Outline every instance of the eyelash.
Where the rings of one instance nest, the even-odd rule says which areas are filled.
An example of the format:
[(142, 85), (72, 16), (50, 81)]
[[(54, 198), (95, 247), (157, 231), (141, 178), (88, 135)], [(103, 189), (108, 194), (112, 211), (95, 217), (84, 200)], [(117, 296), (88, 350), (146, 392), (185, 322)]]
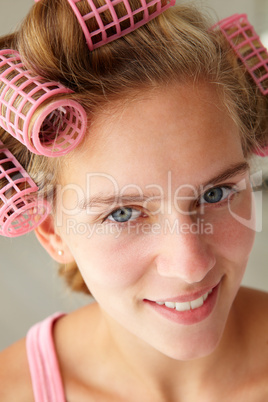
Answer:
[[(209, 204), (211, 208), (216, 207), (222, 206), (225, 202), (226, 203), (230, 196), (233, 196), (239, 192), (237, 186), (233, 185), (226, 185), (222, 186), (218, 186), (212, 187), (206, 190), (196, 201), (196, 206), (199, 207), (202, 205), (208, 206)], [(140, 218), (145, 218), (149, 216), (147, 215), (142, 213), (141, 209), (136, 206), (123, 206), (120, 208), (116, 208), (102, 219), (101, 223), (103, 223), (108, 220), (111, 215), (118, 211), (130, 209), (137, 212), (140, 212), (140, 214), (137, 218), (133, 219), (130, 219), (124, 222), (120, 222), (115, 220), (109, 220), (113, 223), (118, 225), (123, 226), (129, 223), (129, 222), (138, 220)], [(226, 192), (227, 190), (228, 194), (225, 194), (224, 198), (219, 201), (214, 202), (200, 202), (200, 201), (205, 195), (214, 190), (216, 190), (220, 189)]]

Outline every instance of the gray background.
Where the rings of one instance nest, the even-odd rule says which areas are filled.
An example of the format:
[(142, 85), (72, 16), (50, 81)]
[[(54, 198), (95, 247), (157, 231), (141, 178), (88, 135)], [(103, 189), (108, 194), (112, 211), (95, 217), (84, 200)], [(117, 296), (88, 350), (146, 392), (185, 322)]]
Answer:
[[(0, 350), (23, 336), (31, 325), (56, 311), (70, 311), (90, 301), (89, 297), (70, 292), (57, 276), (57, 266), (40, 246), (33, 233), (20, 238), (12, 239), (0, 238)], [(268, 246), (268, 192), (266, 189), (263, 193), (263, 210), (258, 212), (263, 223), (263, 229), (261, 233), (257, 233), (255, 244), (243, 283), (248, 286), (263, 290), (268, 291)], [(247, 13), (259, 34), (268, 33), (268, 0), (206, 0), (198, 2), (214, 10), (221, 19), (234, 13)], [(14, 30), (33, 4), (33, 0), (0, 0), (0, 36)], [(263, 169), (264, 176), (268, 177), (268, 162), (258, 158), (254, 163), (255, 170)], [(267, 35), (262, 37), (267, 40)]]

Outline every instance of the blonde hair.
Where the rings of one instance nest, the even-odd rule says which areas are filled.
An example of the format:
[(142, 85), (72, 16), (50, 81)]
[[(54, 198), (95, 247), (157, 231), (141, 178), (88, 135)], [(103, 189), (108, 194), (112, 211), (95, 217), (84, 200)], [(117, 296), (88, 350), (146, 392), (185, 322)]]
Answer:
[[(213, 22), (194, 7), (185, 5), (175, 6), (137, 30), (92, 52), (88, 50), (82, 30), (71, 8), (66, 0), (42, 0), (35, 4), (17, 32), (0, 40), (1, 47), (18, 50), (26, 66), (36, 73), (51, 81), (58, 81), (75, 92), (71, 95), (65, 95), (80, 102), (88, 114), (90, 130), (90, 116), (94, 115), (99, 107), (116, 99), (125, 99), (146, 89), (168, 84), (175, 80), (180, 82), (204, 80), (216, 84), (230, 114), (240, 129), (242, 144), (245, 156), (250, 156), (254, 147), (264, 145), (268, 139), (268, 104), (267, 97), (262, 96), (251, 78), (219, 32), (210, 29)], [(23, 145), (1, 129), (0, 138), (21, 163), (40, 188), (39, 192), (44, 197), (54, 197), (55, 188), (59, 180), (59, 167), (63, 158), (48, 158), (31, 154)], [(70, 264), (60, 268), (60, 272), (73, 290), (89, 293), (76, 264)], [(78, 2), (84, 11), (88, 11), (88, 4), (86, 0)], [(107, 24), (112, 18), (107, 11), (103, 17)], [(125, 13), (120, 7), (116, 10), (119, 17)], [(140, 0), (129, 0), (134, 6)], [(101, 0), (95, 0), (96, 4), (100, 4)]]

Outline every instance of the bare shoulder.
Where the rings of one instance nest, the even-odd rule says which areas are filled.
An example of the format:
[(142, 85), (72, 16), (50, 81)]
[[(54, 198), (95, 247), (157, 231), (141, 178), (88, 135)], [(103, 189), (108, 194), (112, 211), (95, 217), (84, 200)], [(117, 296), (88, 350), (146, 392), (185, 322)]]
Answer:
[(32, 388), (30, 375), (27, 358), (25, 339), (22, 339), (0, 353), (0, 401), (11, 402), (34, 402), (34, 398)]
[(239, 320), (241, 327), (241, 341), (243, 338), (247, 346), (249, 362), (252, 361), (256, 368), (259, 366), (266, 377), (267, 388), (268, 386), (267, 377), (268, 379), (268, 319), (267, 321), (268, 313), (268, 293), (264, 291), (243, 287), (239, 291), (236, 303), (240, 318)]
[(240, 362), (241, 372), (245, 380), (242, 384), (241, 390), (243, 390), (244, 400), (253, 401), (263, 401), (267, 400), (268, 390), (268, 322), (268, 293), (263, 291), (244, 287), (241, 287), (236, 298), (234, 305), (236, 312), (236, 321), (238, 325), (239, 345), (238, 350), (242, 351), (240, 358)]
[(245, 325), (247, 329), (247, 333), (251, 336), (253, 336), (256, 342), (256, 336), (261, 342), (261, 340), (268, 346), (268, 319), (267, 321), (268, 313), (268, 294), (267, 292), (249, 288), (245, 287), (241, 287), (239, 291), (238, 296), (235, 303), (241, 318), (241, 325)]
[(248, 312), (257, 316), (255, 317), (261, 320), (263, 319), (268, 326), (267, 318), (268, 306), (268, 292), (263, 291), (246, 287), (241, 287), (238, 294), (238, 301), (243, 310), (246, 306)]

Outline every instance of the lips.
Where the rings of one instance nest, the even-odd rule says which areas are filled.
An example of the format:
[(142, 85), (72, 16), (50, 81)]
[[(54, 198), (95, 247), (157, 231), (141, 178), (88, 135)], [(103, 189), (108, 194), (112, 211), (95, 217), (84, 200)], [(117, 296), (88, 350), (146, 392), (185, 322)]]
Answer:
[(167, 319), (182, 325), (190, 325), (195, 324), (207, 318), (213, 311), (217, 301), (220, 283), (214, 287), (196, 292), (190, 296), (190, 294), (171, 299), (153, 301), (144, 299), (144, 303), (150, 308), (154, 311)]
[(218, 282), (213, 285), (202, 288), (201, 290), (186, 294), (175, 297), (162, 299), (150, 300), (159, 303), (172, 302), (177, 303), (190, 302), (198, 299), (206, 295), (207, 293), (210, 294), (213, 290), (215, 288), (219, 285), (220, 281)]
[(212, 288), (211, 290), (198, 298), (191, 301), (181, 302), (174, 302), (170, 301), (162, 302), (155, 302), (159, 305), (164, 305), (169, 308), (174, 309), (175, 309), (178, 311), (185, 311), (198, 308), (202, 306), (208, 297), (208, 295), (212, 293)]

